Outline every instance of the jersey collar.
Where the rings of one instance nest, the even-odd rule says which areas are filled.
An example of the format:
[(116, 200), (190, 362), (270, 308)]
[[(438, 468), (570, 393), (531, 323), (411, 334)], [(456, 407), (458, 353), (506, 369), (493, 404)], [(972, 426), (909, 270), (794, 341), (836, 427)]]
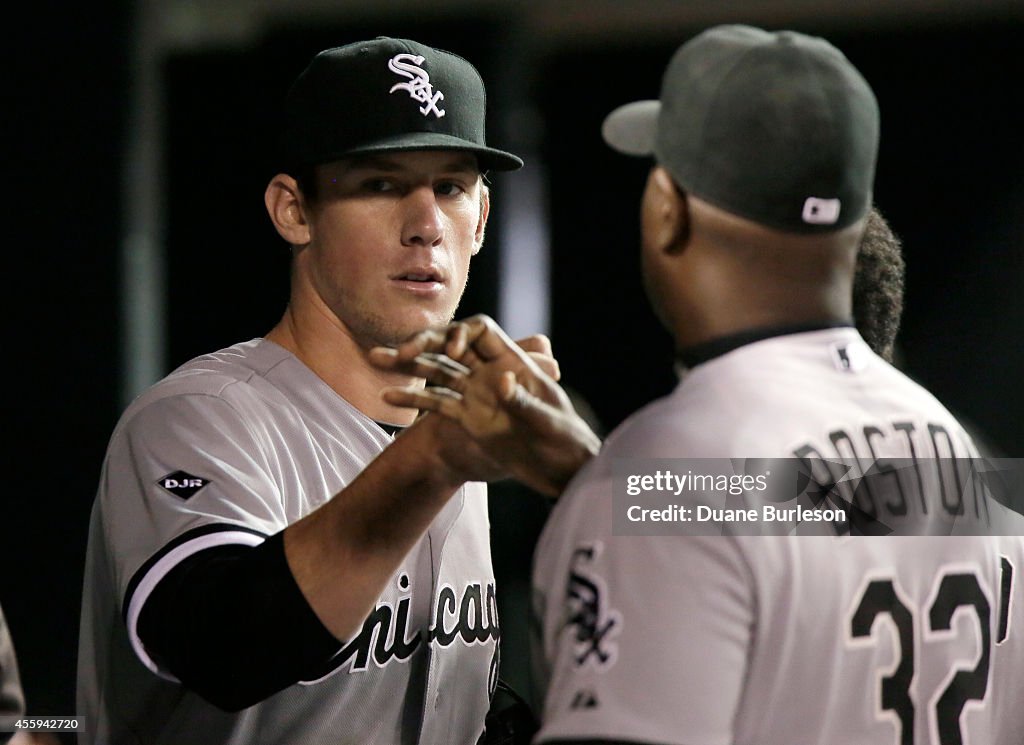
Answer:
[(849, 328), (855, 325), (850, 321), (834, 321), (761, 327), (747, 330), (713, 339), (678, 351), (677, 359), (687, 370), (746, 345), (769, 338), (791, 334), (835, 328)]
[(380, 428), (393, 437), (397, 435), (397, 433), (405, 429), (405, 425), (399, 425), (387, 423), (376, 420), (374, 421)]

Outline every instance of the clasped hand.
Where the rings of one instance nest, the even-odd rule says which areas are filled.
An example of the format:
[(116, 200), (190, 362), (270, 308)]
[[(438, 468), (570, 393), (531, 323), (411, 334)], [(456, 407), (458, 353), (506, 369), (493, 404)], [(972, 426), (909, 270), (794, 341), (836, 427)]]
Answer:
[(492, 318), (479, 314), (439, 330), (423, 331), (395, 348), (376, 347), (369, 356), (375, 366), (425, 379), (428, 385), (386, 388), (382, 395), (389, 404), (435, 413), (458, 423), (485, 454), (506, 469), (510, 475), (535, 490), (552, 497), (560, 493), (577, 470), (599, 450), (600, 440), (575, 410), (566, 392), (558, 385), (559, 369), (547, 337), (537, 335), (514, 343)]

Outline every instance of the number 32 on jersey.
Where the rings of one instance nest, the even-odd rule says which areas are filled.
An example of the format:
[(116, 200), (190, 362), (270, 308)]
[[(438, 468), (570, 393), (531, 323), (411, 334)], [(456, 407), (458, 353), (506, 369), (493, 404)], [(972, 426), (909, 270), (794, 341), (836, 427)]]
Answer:
[[(965, 706), (983, 706), (987, 692), (993, 642), (998, 645), (1006, 639), (1010, 620), (1009, 604), (1014, 577), (1013, 566), (1007, 558), (1001, 557), (998, 608), (992, 608), (977, 567), (948, 566), (942, 569), (924, 607), (914, 607), (894, 578), (878, 577), (866, 582), (857, 595), (849, 619), (847, 645), (856, 648), (881, 644), (884, 625), (888, 626), (894, 640), (895, 662), (879, 674), (878, 710), (879, 716), (895, 720), (897, 745), (914, 745), (915, 707), (928, 706), (926, 719), (920, 723), (930, 729), (928, 741), (942, 745), (966, 745), (961, 719)], [(922, 658), (929, 660), (929, 646), (948, 640), (954, 633), (953, 620), (958, 611), (976, 616), (977, 621), (974, 659), (950, 659), (948, 670), (934, 691), (918, 691), (915, 697), (911, 693), (916, 671), (915, 648), (920, 648)], [(991, 626), (993, 613), (998, 613), (998, 623), (994, 640)]]

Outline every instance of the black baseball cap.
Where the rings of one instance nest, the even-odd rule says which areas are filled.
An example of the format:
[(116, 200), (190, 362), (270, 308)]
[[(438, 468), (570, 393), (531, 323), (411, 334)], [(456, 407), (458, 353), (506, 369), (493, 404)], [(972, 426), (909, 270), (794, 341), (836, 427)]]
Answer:
[(324, 50), (316, 55), (291, 86), (285, 104), (284, 158), (287, 167), (311, 166), (358, 154), (420, 150), (461, 150), (476, 154), (482, 170), (508, 171), (520, 168), (524, 162), (516, 155), (485, 145), (486, 92), (482, 79), (475, 67), (460, 56), (407, 39), (382, 37)]
[(630, 155), (653, 155), (683, 189), (731, 213), (782, 231), (802, 233), (828, 232), (847, 227), (862, 218), (870, 209), (879, 138), (878, 103), (868, 83), (840, 51), (826, 40), (792, 31), (770, 32), (742, 24), (711, 27), (682, 45), (673, 56), (663, 76), (660, 100), (635, 102), (616, 109), (603, 121), (602, 135), (611, 148)]

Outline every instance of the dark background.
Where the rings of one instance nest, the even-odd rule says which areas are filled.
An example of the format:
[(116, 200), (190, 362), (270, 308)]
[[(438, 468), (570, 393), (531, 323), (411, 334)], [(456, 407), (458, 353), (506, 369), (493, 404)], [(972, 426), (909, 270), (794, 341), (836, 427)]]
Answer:
[[(476, 64), (489, 84), (489, 139), (498, 146), (524, 149), (547, 168), (552, 256), (552, 337), (566, 382), (588, 402), (606, 429), (672, 386), (671, 347), (644, 302), (639, 279), (636, 217), (646, 164), (613, 155), (598, 140), (600, 119), (620, 102), (657, 95), (661, 70), (677, 45), (707, 25), (732, 19), (823, 34), (843, 49), (874, 87), (882, 110), (882, 140), (875, 200), (904, 243), (908, 267), (906, 310), (900, 340), (901, 365), (959, 414), (1001, 455), (1024, 455), (1024, 347), (1019, 340), (1024, 323), (1024, 117), (1019, 100), (1024, 14), (1011, 3), (960, 18), (955, 11), (878, 16), (715, 17), (707, 12), (634, 35), (622, 30), (577, 32), (569, 20), (543, 28), (495, 5), (488, 12), (374, 18), (364, 13), (335, 20), (268, 22), (245, 42), (172, 45), (158, 57), (165, 107), (161, 186), (167, 290), (166, 370), (200, 353), (263, 334), (280, 317), (287, 295), (287, 253), (262, 209), (262, 189), (274, 171), (278, 106), (289, 81), (318, 49), (380, 34), (405, 35), (461, 53)], [(126, 226), (126, 153), (140, 16), (135, 6), (122, 0), (81, 8), (74, 4), (35, 3), (4, 47), (5, 300), (12, 337), (6, 344), (12, 391), (3, 404), (8, 436), (0, 595), (18, 653), (30, 715), (74, 714), (73, 684), (86, 527), (104, 449), (122, 404), (120, 252)], [(495, 559), (502, 604), (506, 677), (525, 688), (523, 619), (530, 548), (545, 514), (539, 498), (500, 486), (492, 498)], [(499, 231), (493, 223), (459, 314), (497, 313)], [(497, 205), (510, 175), (498, 175), (491, 188)]]

